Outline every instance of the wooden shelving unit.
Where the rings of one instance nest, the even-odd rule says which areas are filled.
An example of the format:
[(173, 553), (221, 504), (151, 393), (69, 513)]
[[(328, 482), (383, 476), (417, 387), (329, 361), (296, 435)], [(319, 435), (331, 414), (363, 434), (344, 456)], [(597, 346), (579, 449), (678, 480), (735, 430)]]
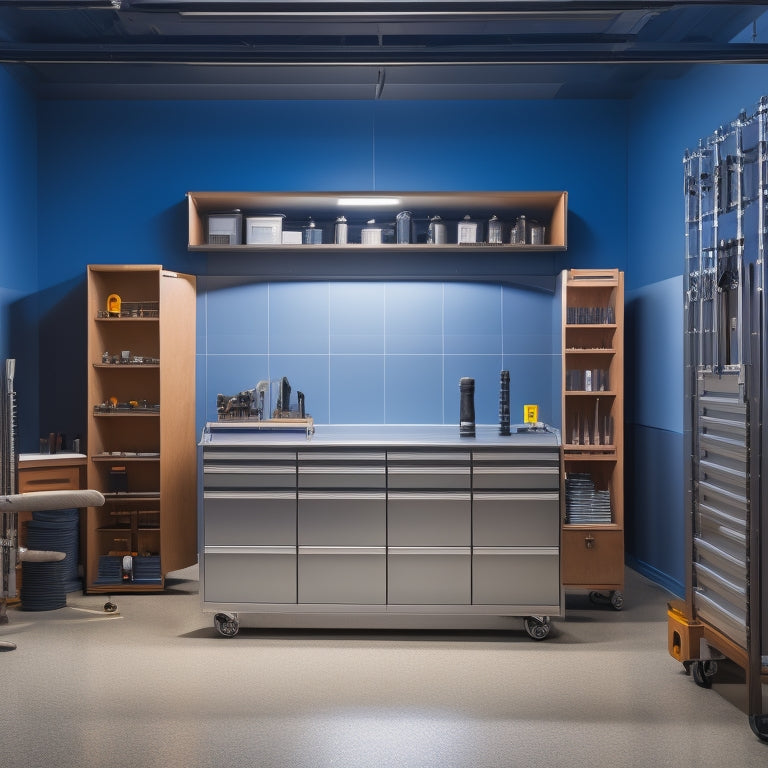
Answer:
[[(559, 288), (562, 301), (562, 447), (564, 476), (562, 545), (562, 578), (565, 589), (590, 589), (595, 600), (609, 602), (616, 610), (623, 606), (624, 565), (624, 433), (624, 275), (618, 270), (574, 270), (562, 272)], [(594, 496), (588, 491), (590, 481), (594, 488)]]
[[(195, 351), (195, 277), (165, 270), (160, 265), (92, 265), (88, 267), (88, 447), (87, 487), (104, 492), (105, 506), (86, 510), (85, 590), (89, 592), (162, 591), (166, 573), (196, 563), (196, 458), (194, 413)], [(107, 298), (116, 293), (126, 308), (119, 313), (108, 313)]]
[[(188, 250), (225, 253), (249, 252), (314, 253), (326, 251), (423, 252), (443, 253), (453, 251), (496, 252), (550, 251), (565, 250), (567, 243), (567, 191), (506, 192), (315, 192), (234, 192), (187, 192), (189, 215)], [(206, 237), (206, 222), (208, 214), (226, 212), (240, 210), (244, 221), (249, 215), (284, 215), (283, 230), (299, 232), (310, 217), (323, 232), (322, 244), (250, 244), (226, 245), (208, 243)], [(372, 218), (385, 232), (393, 229), (396, 214), (404, 209), (414, 214), (414, 242), (403, 244), (389, 242), (373, 245), (361, 244), (359, 230)], [(456, 222), (468, 216), (482, 224), (494, 215), (503, 223), (503, 244), (489, 245), (483, 241), (473, 244), (457, 244)], [(544, 225), (546, 229), (545, 242), (539, 244), (509, 245), (509, 228), (521, 214)], [(428, 217), (439, 215), (447, 225), (448, 237), (446, 244), (426, 244), (423, 239)], [(348, 219), (349, 242), (342, 246), (334, 244), (334, 221), (342, 214)], [(339, 202), (351, 198), (357, 199), (355, 206)], [(385, 206), (382, 199), (397, 201)]]

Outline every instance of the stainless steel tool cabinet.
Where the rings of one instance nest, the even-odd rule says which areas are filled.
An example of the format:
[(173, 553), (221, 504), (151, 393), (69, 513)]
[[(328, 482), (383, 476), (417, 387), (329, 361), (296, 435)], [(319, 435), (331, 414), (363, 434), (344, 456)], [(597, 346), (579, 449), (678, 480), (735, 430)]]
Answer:
[(366, 626), (431, 626), (427, 618), (449, 620), (452, 626), (481, 625), (496, 617), (522, 617), (527, 633), (536, 640), (549, 635), (551, 616), (561, 616), (562, 594), (559, 559), (560, 487), (559, 435), (546, 430), (499, 437), (495, 427), (478, 427), (476, 438), (459, 438), (458, 427), (320, 426), (314, 434), (259, 429), (258, 423), (208, 423), (199, 446), (200, 586), (203, 610), (214, 613), (214, 625), (223, 636), (234, 636), (242, 623), (260, 626)]
[(718, 130), (684, 158), (686, 227), (685, 298), (686, 409), (684, 431), (688, 460), (686, 485), (688, 564), (685, 617), (676, 619), (670, 612), (671, 647), (691, 670), (698, 685), (711, 686), (719, 659), (726, 657), (740, 665), (746, 673), (748, 714), (754, 733), (768, 742), (768, 498), (768, 452), (765, 447), (768, 404), (765, 379), (768, 374), (768, 308), (765, 297), (768, 196), (768, 102), (765, 98), (753, 114), (742, 113), (733, 123)]

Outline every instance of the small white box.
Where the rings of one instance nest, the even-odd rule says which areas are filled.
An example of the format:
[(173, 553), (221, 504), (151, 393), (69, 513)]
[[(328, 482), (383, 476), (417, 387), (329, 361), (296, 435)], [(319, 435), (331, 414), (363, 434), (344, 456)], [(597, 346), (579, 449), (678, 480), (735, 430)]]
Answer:
[(282, 216), (262, 216), (258, 217), (246, 217), (246, 244), (280, 244), (282, 241)]
[(282, 231), (282, 244), (298, 245), (302, 244), (302, 231)]

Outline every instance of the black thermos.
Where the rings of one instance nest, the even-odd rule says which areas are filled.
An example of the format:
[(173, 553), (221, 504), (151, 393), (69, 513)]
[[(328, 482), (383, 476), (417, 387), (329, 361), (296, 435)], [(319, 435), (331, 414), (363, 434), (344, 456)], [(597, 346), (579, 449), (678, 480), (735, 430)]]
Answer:
[(475, 417), (474, 398), (475, 382), (473, 378), (463, 377), (460, 380), (460, 437), (475, 437)]
[(499, 420), (499, 435), (504, 436), (508, 436), (511, 434), (510, 429), (510, 375), (508, 370), (502, 370), (500, 378)]

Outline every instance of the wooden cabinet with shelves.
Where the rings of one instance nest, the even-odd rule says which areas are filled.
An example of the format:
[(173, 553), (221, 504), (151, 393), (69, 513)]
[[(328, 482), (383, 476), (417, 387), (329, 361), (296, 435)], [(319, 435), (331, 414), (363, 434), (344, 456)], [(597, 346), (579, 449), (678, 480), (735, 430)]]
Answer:
[(623, 605), (624, 563), (623, 413), (624, 391), (624, 304), (623, 273), (618, 270), (574, 270), (562, 272), (559, 286), (562, 314), (562, 426), (563, 482), (562, 578), (565, 589), (585, 589), (594, 591), (596, 597), (607, 591), (607, 599), (617, 610)]
[[(104, 492), (105, 506), (88, 509), (86, 529), (86, 592), (147, 591), (163, 589), (165, 574), (196, 562), (196, 460), (194, 411), (195, 355), (195, 278), (153, 265), (92, 265), (88, 267), (88, 487)], [(107, 301), (116, 295), (121, 299), (117, 304)]]

